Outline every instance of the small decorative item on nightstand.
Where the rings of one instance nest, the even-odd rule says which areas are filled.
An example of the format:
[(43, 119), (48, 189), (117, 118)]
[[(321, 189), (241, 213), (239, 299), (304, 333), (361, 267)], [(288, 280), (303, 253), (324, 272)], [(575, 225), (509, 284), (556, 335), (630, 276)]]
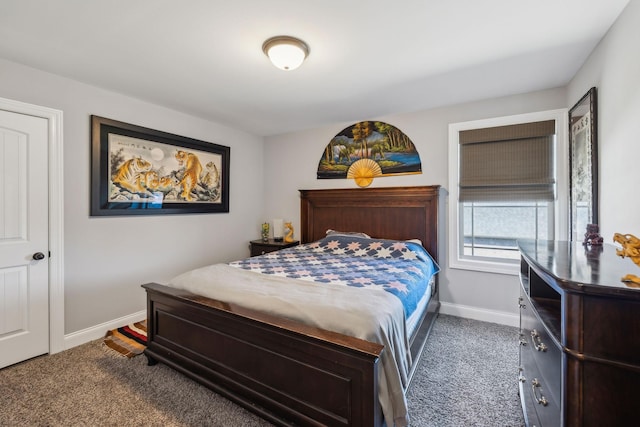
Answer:
[(286, 222), (285, 221), (284, 226), (287, 231), (285, 236), (284, 239), (285, 242), (290, 243), (294, 241), (293, 235), (294, 233), (294, 229), (291, 222)]
[(270, 228), (269, 223), (266, 222), (262, 224), (261, 231), (262, 242), (267, 242), (269, 238), (269, 230)]

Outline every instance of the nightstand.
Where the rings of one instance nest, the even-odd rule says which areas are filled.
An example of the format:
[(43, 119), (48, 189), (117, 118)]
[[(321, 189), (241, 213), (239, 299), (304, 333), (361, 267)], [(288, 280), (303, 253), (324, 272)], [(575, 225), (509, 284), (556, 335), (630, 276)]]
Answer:
[(271, 252), (277, 251), (282, 249), (299, 245), (299, 241), (289, 242), (277, 241), (270, 239), (266, 242), (260, 239), (258, 240), (254, 240), (250, 242), (250, 250), (251, 256), (256, 256), (265, 254)]

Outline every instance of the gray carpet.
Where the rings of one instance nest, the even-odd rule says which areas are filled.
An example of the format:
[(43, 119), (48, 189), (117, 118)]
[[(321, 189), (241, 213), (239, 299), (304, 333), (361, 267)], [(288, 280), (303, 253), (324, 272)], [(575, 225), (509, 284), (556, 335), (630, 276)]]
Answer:
[(518, 362), (518, 328), (450, 316), (439, 315), (426, 345), (408, 393), (409, 409), (413, 426), (435, 427), (484, 426), (525, 426), (518, 394), (517, 372)]
[[(36, 358), (0, 371), (0, 426), (266, 426), (270, 424), (161, 364), (148, 368), (145, 356), (128, 359), (116, 355), (98, 340), (58, 354)], [(524, 425), (517, 395), (517, 332), (515, 328), (441, 315), (437, 320), (408, 394), (412, 426), (519, 426)]]

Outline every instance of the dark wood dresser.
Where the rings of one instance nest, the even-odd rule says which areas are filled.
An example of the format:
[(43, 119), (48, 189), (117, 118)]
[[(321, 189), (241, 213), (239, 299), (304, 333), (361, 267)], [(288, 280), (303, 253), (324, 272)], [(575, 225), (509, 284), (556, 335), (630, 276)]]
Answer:
[(640, 275), (640, 268), (627, 258), (623, 259), (615, 254), (616, 246), (606, 244), (600, 247), (585, 247), (580, 243), (556, 241), (520, 241), (521, 262), (520, 331), (520, 361), (519, 392), (527, 426), (621, 426), (640, 425), (640, 289), (629, 286), (620, 280), (626, 274)]

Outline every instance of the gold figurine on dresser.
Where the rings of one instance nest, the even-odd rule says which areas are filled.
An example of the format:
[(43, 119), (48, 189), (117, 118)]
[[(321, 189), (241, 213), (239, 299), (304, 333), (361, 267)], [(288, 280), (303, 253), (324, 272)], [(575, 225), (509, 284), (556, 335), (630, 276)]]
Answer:
[[(627, 257), (631, 259), (636, 265), (640, 267), (640, 239), (633, 235), (627, 234), (615, 233), (613, 237), (613, 241), (621, 245), (623, 249), (616, 249), (616, 254), (622, 258)], [(640, 277), (633, 274), (626, 274), (621, 280), (635, 286), (640, 287)]]
[(518, 242), (521, 255), (520, 298), (519, 393), (527, 426), (555, 426), (576, 427), (637, 425), (640, 415), (640, 403), (638, 391), (640, 384), (640, 289), (619, 279), (635, 266), (631, 260), (618, 256), (614, 245), (584, 246), (578, 242), (528, 240)]

